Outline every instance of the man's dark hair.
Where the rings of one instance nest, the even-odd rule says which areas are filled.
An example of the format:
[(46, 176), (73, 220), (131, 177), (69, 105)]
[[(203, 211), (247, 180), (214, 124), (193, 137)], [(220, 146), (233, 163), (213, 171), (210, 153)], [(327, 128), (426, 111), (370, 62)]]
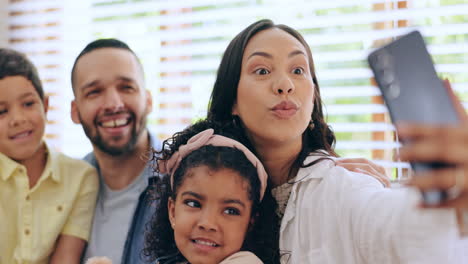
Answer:
[(71, 80), (73, 91), (74, 93), (75, 91), (74, 86), (73, 86), (75, 74), (75, 71), (76, 65), (79, 59), (86, 54), (98, 49), (105, 48), (114, 48), (126, 50), (132, 53), (135, 57), (140, 65), (141, 67), (141, 63), (138, 57), (132, 49), (124, 42), (120, 40), (112, 38), (107, 38), (109, 39), (100, 39), (93, 41), (86, 46), (80, 53), (75, 60), (72, 68), (71, 75)]
[(5, 48), (0, 48), (0, 80), (6, 77), (15, 76), (21, 76), (25, 78), (30, 81), (33, 85), (42, 101), (44, 98), (44, 91), (36, 68), (32, 62), (27, 58), (25, 54), (11, 49)]

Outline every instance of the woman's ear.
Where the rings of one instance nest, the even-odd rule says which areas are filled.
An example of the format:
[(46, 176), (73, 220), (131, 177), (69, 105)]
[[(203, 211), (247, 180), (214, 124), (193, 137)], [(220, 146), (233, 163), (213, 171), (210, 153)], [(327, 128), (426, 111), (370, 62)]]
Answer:
[(168, 200), (168, 206), (167, 204), (168, 210), (169, 220), (171, 224), (171, 226), (174, 230), (175, 224), (175, 202), (170, 196)]
[(233, 115), (239, 115), (239, 113), (237, 109), (237, 102), (234, 102), (231, 113)]

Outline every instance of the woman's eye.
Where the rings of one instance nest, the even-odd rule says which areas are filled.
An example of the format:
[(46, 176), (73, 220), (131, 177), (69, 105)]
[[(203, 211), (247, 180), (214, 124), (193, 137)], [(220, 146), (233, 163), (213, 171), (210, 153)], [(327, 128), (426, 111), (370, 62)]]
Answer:
[(262, 68), (255, 70), (255, 73), (259, 75), (265, 75), (270, 73), (267, 69), (263, 68)]
[(228, 208), (224, 210), (224, 213), (231, 215), (240, 215), (240, 211), (238, 209), (234, 208)]
[(0, 115), (3, 115), (7, 113), (8, 111), (6, 109), (2, 109), (1, 111), (0, 109)]
[(200, 208), (201, 206), (199, 202), (194, 200), (187, 200), (183, 202), (185, 203), (184, 204), (190, 207), (195, 208)]
[(295, 68), (293, 71), (293, 73), (299, 75), (304, 74), (304, 69), (302, 68)]

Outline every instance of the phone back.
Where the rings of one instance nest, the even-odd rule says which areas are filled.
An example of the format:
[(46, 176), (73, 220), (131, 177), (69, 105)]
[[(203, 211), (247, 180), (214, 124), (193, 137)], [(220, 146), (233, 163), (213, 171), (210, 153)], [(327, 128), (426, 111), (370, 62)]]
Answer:
[[(437, 75), (430, 55), (427, 50), (423, 39), (421, 35), (418, 31), (414, 31), (372, 52), (368, 57), (368, 61), (389, 110), (391, 118), (394, 123), (402, 121), (429, 124), (454, 124), (459, 122), (459, 118), (445, 87)], [(414, 171), (447, 166), (447, 164), (437, 163), (412, 163)]]

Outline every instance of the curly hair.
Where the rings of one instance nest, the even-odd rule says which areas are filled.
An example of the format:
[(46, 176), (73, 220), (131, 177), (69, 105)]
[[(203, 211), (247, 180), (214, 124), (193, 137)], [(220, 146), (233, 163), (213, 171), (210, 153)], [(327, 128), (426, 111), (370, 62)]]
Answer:
[[(249, 227), (241, 250), (250, 251), (256, 255), (265, 263), (279, 263), (279, 219), (275, 212), (277, 205), (268, 187), (261, 202), (260, 199), (260, 181), (255, 167), (245, 156), (242, 151), (230, 147), (204, 146), (188, 154), (181, 162), (174, 174), (173, 188), (171, 189), (168, 175), (158, 179), (155, 183), (153, 197), (157, 204), (157, 209), (151, 220), (146, 227), (144, 255), (151, 261), (157, 260), (161, 263), (175, 263), (186, 260), (177, 248), (174, 238), (174, 233), (170, 224), (167, 205), (169, 198), (175, 199), (179, 188), (183, 182), (185, 173), (192, 168), (205, 165), (214, 170), (227, 168), (235, 171), (250, 184), (248, 191), (249, 198), (252, 202), (252, 208), (251, 215), (254, 219), (253, 225)], [(167, 160), (194, 135), (208, 128), (213, 128), (215, 133), (238, 140), (237, 130), (230, 129), (229, 126), (221, 126), (205, 119), (196, 123), (163, 142), (163, 147), (161, 151), (154, 151), (153, 161)], [(155, 171), (159, 171), (158, 164)]]

